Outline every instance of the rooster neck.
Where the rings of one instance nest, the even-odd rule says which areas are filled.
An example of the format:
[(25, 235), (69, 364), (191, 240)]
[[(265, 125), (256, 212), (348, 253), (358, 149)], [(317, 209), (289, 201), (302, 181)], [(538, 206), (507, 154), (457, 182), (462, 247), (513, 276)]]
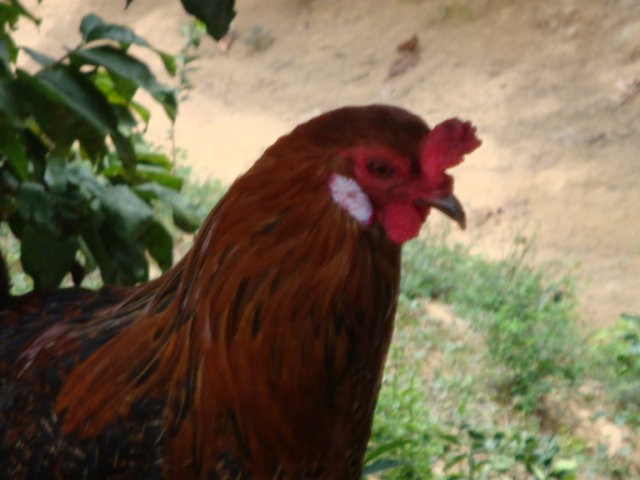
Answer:
[[(326, 176), (318, 176), (317, 184), (292, 194), (300, 201), (278, 204), (276, 192), (255, 198), (238, 210), (233, 188), (194, 245), (182, 280), (187, 284), (179, 293), (182, 308), (193, 306), (192, 346), (197, 345), (193, 360), (199, 365), (198, 382), (194, 396), (193, 422), (203, 445), (220, 445), (250, 471), (261, 472), (256, 478), (267, 478), (267, 472), (281, 472), (281, 479), (300, 478), (331, 464), (333, 471), (316, 478), (358, 478), (380, 383), (382, 369), (390, 341), (398, 287), (400, 247), (388, 241), (377, 227), (366, 228), (335, 203), (328, 192)], [(251, 177), (240, 180), (239, 191), (251, 191)], [(203, 458), (216, 458), (220, 451), (203, 452)], [(180, 435), (177, 443), (186, 442), (192, 433)]]
[(219, 478), (263, 478), (292, 479), (306, 477), (329, 480), (358, 479), (391, 335), (398, 287), (400, 247), (390, 242), (378, 227), (365, 227), (334, 202), (328, 189), (329, 173), (296, 169), (284, 184), (264, 184), (268, 176), (248, 174), (237, 181), (210, 215), (185, 258), (162, 277), (136, 291), (115, 316), (137, 319), (74, 371), (55, 404), (57, 411), (66, 410), (63, 428), (67, 433), (81, 427), (86, 435), (96, 435), (140, 400), (158, 398), (165, 404), (167, 469), (170, 478), (193, 478), (216, 471)]

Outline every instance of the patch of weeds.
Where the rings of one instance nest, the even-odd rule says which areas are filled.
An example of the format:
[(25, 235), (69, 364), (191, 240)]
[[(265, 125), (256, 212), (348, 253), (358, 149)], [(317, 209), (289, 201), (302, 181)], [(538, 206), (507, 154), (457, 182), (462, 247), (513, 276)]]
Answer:
[(602, 478), (614, 480), (627, 480), (640, 478), (640, 469), (632, 462), (628, 456), (618, 454), (610, 455), (606, 446), (599, 442), (591, 456), (593, 460), (593, 468), (591, 472), (600, 474), (595, 478)]
[(386, 478), (401, 479), (426, 479), (433, 478), (431, 474), (431, 457), (437, 455), (442, 446), (432, 442), (430, 410), (424, 392), (428, 388), (425, 381), (418, 373), (418, 359), (408, 357), (402, 342), (395, 341), (391, 348), (384, 380), (378, 402), (371, 441), (374, 451), (391, 444), (394, 448), (385, 450), (384, 458), (405, 460), (406, 465), (402, 465), (385, 475)]
[(628, 379), (635, 379), (640, 378), (640, 315), (621, 314), (616, 324), (613, 328), (601, 330), (593, 338), (595, 351), (607, 366), (611, 369), (611, 373), (618, 377), (622, 377)]
[(620, 409), (615, 418), (617, 423), (625, 423), (640, 428), (640, 315), (622, 314), (613, 328), (601, 330), (592, 337), (592, 349), (594, 353), (596, 367), (600, 369), (604, 381), (611, 385), (616, 400)]
[[(394, 468), (377, 475), (381, 478), (393, 480), (428, 479), (446, 480), (463, 479), (573, 479), (578, 466), (572, 458), (564, 458), (555, 437), (540, 436), (534, 423), (529, 431), (524, 420), (498, 412), (498, 407), (487, 398), (485, 368), (487, 352), (478, 345), (479, 336), (456, 321), (440, 322), (435, 319), (425, 319), (424, 315), (420, 322), (412, 317), (398, 319), (395, 339), (390, 351), (375, 418), (370, 451), (382, 451), (380, 458), (391, 461)], [(412, 301), (400, 310), (401, 314), (410, 313), (415, 316), (420, 308)], [(469, 343), (464, 349), (456, 346), (463, 340)], [(434, 371), (427, 374), (424, 367)], [(427, 380), (427, 376), (433, 376), (434, 380)]]
[(560, 449), (554, 437), (541, 437), (537, 435), (518, 431), (506, 432), (498, 430), (475, 429), (465, 423), (458, 428), (455, 434), (441, 436), (447, 443), (447, 453), (442, 466), (443, 475), (439, 477), (444, 480), (494, 478), (498, 475), (505, 475), (505, 478), (517, 478), (525, 472), (533, 474), (536, 479), (556, 479), (567, 480), (576, 478), (578, 467), (576, 460), (558, 458)]
[(517, 242), (513, 253), (503, 260), (491, 261), (471, 253), (468, 248), (459, 244), (448, 247), (446, 233), (441, 236), (430, 235), (423, 241), (410, 242), (405, 248), (403, 263), (402, 294), (409, 301), (419, 298), (435, 298), (455, 305), (455, 310), (473, 323), (486, 337), (486, 344), (491, 358), (498, 368), (495, 384), (516, 407), (526, 412), (533, 412), (540, 399), (548, 390), (547, 378), (552, 375), (558, 375), (573, 382), (582, 372), (578, 359), (581, 350), (578, 331), (575, 325), (575, 297), (570, 279), (548, 271), (548, 267), (536, 268), (529, 265), (530, 243)]

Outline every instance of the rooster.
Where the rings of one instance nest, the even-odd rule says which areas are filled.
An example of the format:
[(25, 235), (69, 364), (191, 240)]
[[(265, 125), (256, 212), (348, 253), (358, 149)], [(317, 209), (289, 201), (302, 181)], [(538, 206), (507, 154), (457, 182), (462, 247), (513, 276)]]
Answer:
[(431, 130), (419, 117), (393, 106), (374, 105), (337, 109), (314, 118), (276, 141), (245, 174), (237, 179), (209, 215), (184, 258), (159, 278), (134, 288), (103, 287), (99, 292), (76, 288), (35, 291), (20, 297), (10, 297), (6, 287), (0, 297), (0, 477), (8, 479), (80, 479), (359, 480), (387, 352), (391, 339), (399, 285), (401, 244), (417, 236), (432, 207), (438, 209), (465, 227), (465, 214), (453, 191), (453, 180), (446, 172), (481, 144), (471, 123), (451, 118)]

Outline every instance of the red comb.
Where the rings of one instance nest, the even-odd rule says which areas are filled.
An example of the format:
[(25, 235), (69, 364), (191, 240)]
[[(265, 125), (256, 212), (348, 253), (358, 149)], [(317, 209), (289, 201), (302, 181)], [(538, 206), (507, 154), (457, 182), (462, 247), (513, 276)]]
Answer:
[(476, 129), (469, 121), (463, 122), (455, 117), (444, 121), (434, 127), (427, 137), (422, 148), (421, 163), (423, 174), (435, 184), (439, 182), (446, 169), (453, 167), (461, 163), (464, 155), (470, 153), (480, 146), (482, 142), (476, 135)]

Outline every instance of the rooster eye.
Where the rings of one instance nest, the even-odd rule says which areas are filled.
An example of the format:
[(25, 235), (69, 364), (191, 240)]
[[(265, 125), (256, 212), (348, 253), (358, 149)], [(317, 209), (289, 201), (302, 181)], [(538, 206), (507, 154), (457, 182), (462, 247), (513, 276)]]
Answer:
[(390, 178), (394, 176), (395, 172), (394, 168), (387, 163), (379, 159), (375, 159), (368, 162), (367, 165), (368, 170), (375, 176), (379, 178), (386, 179)]

